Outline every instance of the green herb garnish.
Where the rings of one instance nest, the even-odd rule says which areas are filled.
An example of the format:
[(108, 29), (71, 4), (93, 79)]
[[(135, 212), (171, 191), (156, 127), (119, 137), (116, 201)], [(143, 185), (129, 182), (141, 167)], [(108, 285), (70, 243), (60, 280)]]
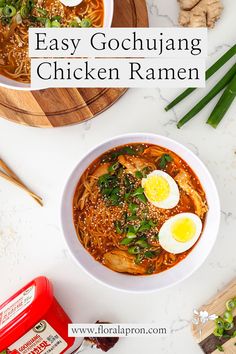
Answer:
[(142, 179), (143, 177), (143, 175), (141, 171), (136, 171), (135, 173), (135, 177), (139, 179)]
[(132, 194), (132, 196), (137, 196), (141, 194), (143, 194), (144, 190), (144, 188), (140, 187), (136, 189)]
[(162, 169), (165, 169), (168, 163), (172, 161), (173, 160), (171, 156), (168, 154), (163, 154), (160, 159), (159, 163), (159, 167)]
[(148, 231), (153, 227), (157, 226), (156, 225), (156, 223), (155, 223), (151, 220), (143, 220), (141, 223), (139, 230), (139, 232)]
[(133, 203), (130, 203), (128, 207), (130, 212), (131, 212), (132, 215), (136, 214), (136, 213), (138, 209), (138, 205)]
[(147, 199), (145, 195), (144, 194), (144, 189), (141, 187), (140, 187), (136, 189), (132, 194), (133, 197), (137, 197), (141, 202), (145, 204), (147, 203)]
[(143, 204), (147, 204), (147, 199), (145, 195), (143, 194), (139, 194), (141, 195), (137, 195), (137, 197)]

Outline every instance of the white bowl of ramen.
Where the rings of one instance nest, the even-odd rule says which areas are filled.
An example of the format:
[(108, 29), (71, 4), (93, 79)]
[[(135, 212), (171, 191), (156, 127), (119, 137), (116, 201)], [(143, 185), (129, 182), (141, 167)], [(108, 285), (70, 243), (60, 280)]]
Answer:
[[(1, 69), (0, 71), (0, 87), (2, 87), (19, 90), (25, 90), (27, 91), (31, 89), (30, 84), (21, 82), (14, 79), (10, 79), (10, 78), (1, 74)], [(104, 17), (103, 26), (101, 26), (107, 28), (111, 27), (112, 22), (113, 18), (114, 8), (114, 0), (101, 0), (99, 1), (103, 1), (104, 10), (104, 14), (103, 19)], [(0, 58), (0, 68), (1, 66), (1, 56)], [(1, 25), (0, 27), (0, 33), (1, 31)]]
[[(183, 280), (188, 277), (198, 269), (207, 258), (216, 240), (220, 219), (220, 205), (217, 190), (214, 182), (209, 172), (205, 166), (196, 155), (184, 146), (177, 142), (166, 137), (152, 134), (138, 133), (115, 137), (97, 146), (87, 153), (79, 162), (71, 174), (66, 184), (63, 195), (61, 206), (61, 219), (62, 227), (65, 239), (71, 254), (79, 266), (91, 276), (98, 281), (112, 288), (129, 292), (147, 292), (156, 291), (173, 285)], [(96, 168), (97, 161), (94, 163), (98, 158), (111, 149), (136, 143), (140, 144), (155, 145), (168, 150), (183, 160), (190, 168), (192, 172), (197, 178), (202, 189), (208, 206), (208, 210), (204, 218), (203, 230), (199, 239), (192, 249), (188, 253), (186, 257), (170, 268), (152, 275), (135, 275), (118, 272), (110, 269), (95, 259), (84, 247), (79, 240), (75, 227), (74, 221), (81, 212), (78, 208), (79, 214), (75, 214), (78, 206), (74, 204), (75, 200), (81, 203), (84, 196), (74, 199), (75, 192), (79, 193), (77, 187), (81, 177), (88, 168)], [(99, 224), (95, 230), (106, 235), (108, 228), (101, 231)], [(99, 210), (99, 201), (95, 206)], [(107, 157), (104, 157), (102, 161), (106, 161)], [(89, 231), (89, 238), (93, 233)], [(79, 220), (90, 220), (82, 218)], [(98, 166), (102, 166), (100, 161)], [(94, 240), (92, 245), (94, 250)], [(108, 218), (104, 216), (104, 220)]]

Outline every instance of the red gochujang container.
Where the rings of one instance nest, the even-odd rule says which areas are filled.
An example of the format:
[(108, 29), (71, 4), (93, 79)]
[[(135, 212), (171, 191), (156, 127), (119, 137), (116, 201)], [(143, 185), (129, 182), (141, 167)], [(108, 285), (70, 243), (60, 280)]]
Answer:
[(46, 277), (38, 277), (24, 287), (0, 306), (0, 353), (3, 351), (14, 354), (59, 354), (63, 353), (74, 344), (75, 338), (68, 338), (68, 324), (72, 322), (54, 297), (52, 285)]

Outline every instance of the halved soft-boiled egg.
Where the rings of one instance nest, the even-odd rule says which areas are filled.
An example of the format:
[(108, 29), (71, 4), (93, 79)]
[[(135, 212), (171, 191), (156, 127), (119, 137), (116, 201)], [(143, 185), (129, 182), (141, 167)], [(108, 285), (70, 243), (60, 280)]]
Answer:
[(157, 207), (165, 209), (172, 209), (178, 204), (180, 197), (179, 189), (177, 184), (171, 176), (165, 172), (160, 170), (154, 170), (145, 178), (142, 179), (142, 187), (144, 188), (144, 192), (146, 196), (150, 203)]
[(162, 248), (171, 253), (176, 254), (184, 252), (191, 248), (196, 242), (201, 234), (202, 228), (202, 222), (200, 218), (196, 214), (190, 213), (181, 213), (172, 217), (165, 222), (162, 226), (159, 232), (159, 241)]

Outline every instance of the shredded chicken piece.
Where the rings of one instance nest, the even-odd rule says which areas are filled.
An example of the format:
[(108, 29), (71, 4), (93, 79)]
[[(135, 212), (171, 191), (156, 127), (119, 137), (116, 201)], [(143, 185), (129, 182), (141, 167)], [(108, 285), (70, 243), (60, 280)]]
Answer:
[(143, 265), (134, 263), (134, 259), (132, 255), (129, 255), (127, 252), (117, 249), (112, 251), (104, 254), (103, 261), (104, 265), (113, 270), (117, 272), (124, 273), (128, 273), (138, 275), (142, 275), (146, 273), (146, 269)]
[(108, 171), (109, 163), (105, 163), (101, 164), (93, 173), (92, 176), (97, 179), (98, 178), (103, 175), (108, 173)]
[(126, 155), (120, 155), (118, 158), (119, 163), (125, 167), (127, 171), (126, 172), (134, 175), (137, 170), (142, 170), (146, 167), (150, 167), (151, 169), (155, 170), (156, 168), (155, 164), (151, 162), (147, 159), (143, 157), (138, 157)]
[(179, 24), (186, 27), (206, 27), (213, 28), (216, 22), (220, 17), (223, 10), (223, 6), (221, 0), (177, 0), (180, 4)]
[(191, 182), (189, 174), (188, 174), (183, 170), (182, 170), (176, 175), (175, 179), (181, 189), (193, 200), (195, 207), (196, 214), (201, 218), (203, 217), (206, 212), (207, 212), (208, 208), (205, 202), (200, 195), (194, 188)]

